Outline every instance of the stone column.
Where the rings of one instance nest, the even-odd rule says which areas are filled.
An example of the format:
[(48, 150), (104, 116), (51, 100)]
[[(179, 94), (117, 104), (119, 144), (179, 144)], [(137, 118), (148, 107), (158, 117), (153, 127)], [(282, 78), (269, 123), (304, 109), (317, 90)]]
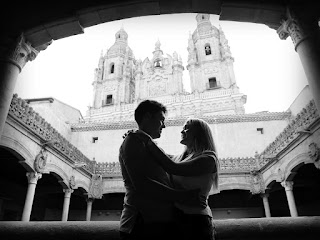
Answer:
[(63, 189), (64, 193), (65, 193), (64, 196), (63, 210), (62, 215), (62, 221), (67, 221), (68, 219), (69, 208), (71, 195), (73, 191), (72, 189)]
[(92, 198), (88, 198), (87, 201), (87, 206), (86, 217), (86, 221), (90, 221), (91, 220), (92, 206), (94, 199)]
[(0, 44), (0, 136), (1, 136), (7, 116), (10, 105), (12, 99), (15, 86), (17, 78), (22, 69), (27, 62), (35, 59), (39, 51), (30, 46), (32, 45), (26, 42), (23, 35), (15, 40), (2, 38)]
[(25, 203), (22, 215), (22, 221), (26, 221), (27, 223), (30, 219), (31, 212), (32, 210), (33, 200), (34, 198), (37, 181), (42, 177), (42, 175), (41, 173), (31, 172), (26, 173), (28, 180), (28, 187), (26, 196)]
[(298, 215), (297, 211), (294, 197), (293, 192), (293, 182), (291, 181), (284, 181), (280, 183), (285, 189), (286, 194), (289, 207), (290, 213), (292, 217), (297, 217)]
[(312, 22), (305, 23), (302, 19), (297, 19), (293, 12), (289, 10), (287, 12), (287, 20), (283, 21), (281, 27), (276, 31), (279, 35), (280, 39), (285, 39), (290, 36), (294, 44), (295, 49), (299, 56), (306, 75), (307, 77), (308, 83), (314, 99), (316, 107), (320, 112), (320, 83), (319, 79), (320, 73), (320, 39), (318, 39), (317, 34), (319, 31), (318, 20), (316, 19)]
[(272, 217), (271, 216), (270, 208), (268, 200), (269, 194), (267, 193), (263, 193), (260, 195), (263, 201), (263, 202), (265, 213), (266, 218)]

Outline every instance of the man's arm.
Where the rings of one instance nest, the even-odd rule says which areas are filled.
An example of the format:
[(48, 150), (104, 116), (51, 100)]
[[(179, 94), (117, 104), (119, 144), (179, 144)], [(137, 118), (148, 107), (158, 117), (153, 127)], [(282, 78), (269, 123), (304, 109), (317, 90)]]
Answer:
[(181, 190), (174, 189), (169, 186), (159, 182), (150, 175), (150, 173), (146, 167), (148, 165), (146, 161), (153, 161), (150, 159), (148, 159), (147, 151), (146, 147), (142, 141), (132, 134), (129, 134), (126, 138), (123, 146), (122, 152), (123, 164), (128, 174), (133, 186), (136, 191), (146, 195), (151, 196), (165, 200), (174, 201), (183, 201), (188, 199), (197, 197), (199, 190), (193, 190), (189, 191)]

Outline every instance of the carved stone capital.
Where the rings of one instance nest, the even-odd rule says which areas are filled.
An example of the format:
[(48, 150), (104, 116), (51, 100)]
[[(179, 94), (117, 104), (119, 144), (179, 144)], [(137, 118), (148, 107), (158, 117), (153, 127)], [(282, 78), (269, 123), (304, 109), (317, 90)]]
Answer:
[(281, 181), (281, 185), (285, 188), (286, 191), (292, 191), (293, 189), (294, 182), (292, 181), (284, 181), (282, 183)]
[(292, 40), (296, 50), (298, 45), (309, 36), (306, 30), (303, 26), (300, 19), (299, 21), (290, 10), (287, 10), (287, 18), (285, 21), (284, 18), (281, 22), (281, 25), (277, 30), (278, 35), (281, 40), (285, 40), (288, 36), (290, 36)]
[(87, 203), (93, 203), (95, 199), (93, 198), (88, 198), (86, 199)]
[(0, 48), (0, 56), (2, 56), (0, 60), (0, 61), (4, 61), (9, 62), (15, 65), (19, 68), (20, 72), (27, 62), (35, 59), (39, 52), (39, 51), (32, 47), (30, 43), (26, 42), (26, 41), (23, 34), (22, 34), (15, 40), (7, 40), (4, 44), (4, 42), (1, 43)]
[(70, 197), (71, 195), (74, 191), (75, 190), (71, 189), (67, 188), (68, 189), (63, 189), (64, 194), (65, 192), (65, 197)]
[(27, 172), (26, 175), (28, 179), (28, 183), (31, 184), (37, 184), (37, 182), (40, 178), (41, 180), (42, 175), (41, 173), (33, 172)]
[(262, 193), (260, 194), (261, 198), (268, 198), (269, 197), (269, 193)]

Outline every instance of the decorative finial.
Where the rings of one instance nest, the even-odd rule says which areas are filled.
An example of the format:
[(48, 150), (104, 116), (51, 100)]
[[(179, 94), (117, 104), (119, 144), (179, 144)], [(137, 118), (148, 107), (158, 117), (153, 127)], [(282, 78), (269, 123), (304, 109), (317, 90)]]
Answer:
[(160, 45), (159, 37), (155, 45), (155, 50), (160, 50), (161, 43)]

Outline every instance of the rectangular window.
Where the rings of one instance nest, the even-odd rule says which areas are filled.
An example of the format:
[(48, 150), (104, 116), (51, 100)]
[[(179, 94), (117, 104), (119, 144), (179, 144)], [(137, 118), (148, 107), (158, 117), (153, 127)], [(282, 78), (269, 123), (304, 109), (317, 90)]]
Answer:
[(107, 95), (106, 102), (107, 106), (108, 104), (112, 104), (113, 103), (112, 96), (113, 95)]
[(258, 130), (262, 135), (263, 133), (263, 128), (257, 128), (257, 132)]
[(210, 90), (212, 88), (217, 88), (218, 87), (217, 82), (215, 76), (214, 78), (210, 78), (209, 81), (209, 86)]

